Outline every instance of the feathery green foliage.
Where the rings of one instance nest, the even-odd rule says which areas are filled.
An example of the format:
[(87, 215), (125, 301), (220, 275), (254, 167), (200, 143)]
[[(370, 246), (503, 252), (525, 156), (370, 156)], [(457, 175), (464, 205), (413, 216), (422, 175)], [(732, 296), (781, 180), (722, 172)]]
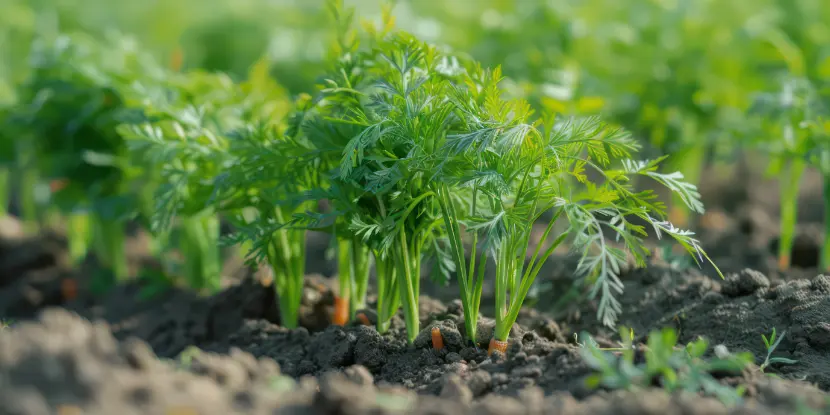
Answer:
[[(27, 80), (20, 85), (17, 94), (20, 101), (7, 112), (5, 128), (16, 136), (17, 172), (22, 181), (21, 194), (24, 216), (32, 220), (39, 220), (43, 216), (34, 192), (39, 188), (41, 179), (62, 181), (67, 185), (51, 194), (51, 202), (73, 217), (70, 240), (75, 260), (85, 257), (86, 246), (92, 241), (99, 260), (112, 269), (117, 279), (126, 278), (127, 268), (124, 244), (124, 222), (134, 214), (130, 183), (135, 172), (130, 166), (123, 140), (116, 130), (121, 118), (128, 109), (123, 91), (128, 83), (150, 72), (143, 56), (127, 38), (117, 37), (100, 40), (81, 35), (62, 35), (55, 38), (45, 37), (37, 39), (32, 51), (32, 70)], [(84, 219), (84, 215), (90, 215), (91, 222)]]
[[(600, 299), (599, 317), (612, 325), (620, 308), (613, 296), (623, 290), (618, 275), (628, 252), (642, 266), (649, 251), (643, 242), (647, 228), (632, 222), (632, 217), (647, 222), (659, 236), (668, 234), (701, 259), (705, 256), (690, 232), (678, 229), (663, 219), (664, 205), (655, 199), (654, 192), (633, 190), (630, 177), (645, 176), (677, 193), (692, 211), (703, 212), (695, 186), (684, 182), (681, 173), (665, 174), (657, 172), (659, 160), (640, 162), (629, 160), (640, 146), (623, 131), (609, 127), (595, 118), (556, 120), (551, 116), (536, 117), (527, 102), (502, 98), (500, 69), (488, 69), (401, 32), (373, 31), (367, 46), (343, 48), (311, 110), (304, 113), (304, 137), (328, 173), (326, 197), (335, 201), (337, 216), (349, 222), (348, 228), (370, 246), (386, 275), (379, 275), (380, 304), (394, 304), (391, 288), (397, 285), (411, 341), (418, 332), (417, 305), (422, 257), (429, 253), (441, 259), (449, 251), (460, 287), (468, 338), (474, 338), (487, 255), (496, 261), (497, 340), (504, 341), (542, 264), (562, 242), (569, 238), (583, 257), (577, 272), (593, 280)], [(553, 212), (541, 242), (553, 241), (542, 253), (541, 243), (525, 268), (533, 226), (540, 217)], [(616, 248), (603, 234), (609, 229), (623, 245)], [(592, 183), (585, 170), (595, 170), (602, 179)], [(553, 231), (559, 218), (567, 221), (566, 230)], [(469, 264), (464, 242), (472, 238)], [(381, 320), (389, 316), (381, 309)]]

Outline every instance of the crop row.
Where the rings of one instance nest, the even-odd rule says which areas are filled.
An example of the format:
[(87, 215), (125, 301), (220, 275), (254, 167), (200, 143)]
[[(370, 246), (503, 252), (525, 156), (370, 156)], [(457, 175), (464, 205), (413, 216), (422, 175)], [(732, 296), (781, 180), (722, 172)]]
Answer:
[[(630, 260), (645, 266), (650, 252), (645, 240), (649, 232), (678, 242), (698, 261), (709, 261), (692, 233), (668, 222), (668, 216), (687, 225), (689, 213), (704, 213), (696, 185), (706, 154), (728, 136), (730, 145), (745, 141), (766, 152), (785, 175), (782, 209), (781, 268), (789, 266), (799, 178), (808, 163), (830, 176), (830, 123), (823, 118), (826, 104), (824, 50), (807, 47), (826, 34), (759, 21), (745, 27), (738, 39), (717, 40), (732, 23), (689, 18), (708, 10), (701, 1), (689, 10), (676, 9), (684, 30), (662, 32), (658, 42), (614, 36), (571, 37), (580, 24), (593, 27), (573, 10), (538, 17), (557, 20), (562, 28), (556, 50), (536, 52), (580, 66), (560, 81), (559, 96), (534, 68), (516, 68), (518, 57), (502, 56), (505, 66), (531, 87), (522, 89), (503, 75), (501, 66), (488, 67), (469, 56), (395, 28), (392, 8), (385, 8), (380, 20), (355, 29), (354, 11), (329, 1), (330, 40), (314, 92), (293, 94), (274, 79), (268, 57), (256, 61), (243, 81), (214, 70), (182, 70), (180, 55), (164, 66), (128, 38), (70, 34), (35, 38), (26, 80), (15, 83), (16, 103), (1, 108), (0, 154), (11, 163), (2, 173), (1, 197), (8, 199), (13, 175), (20, 213), (32, 226), (59, 215), (66, 221), (73, 260), (83, 261), (91, 251), (114, 274), (104, 285), (124, 280), (129, 275), (124, 247), (127, 221), (138, 222), (151, 232), (153, 254), (165, 261), (167, 273), (181, 278), (192, 288), (211, 292), (220, 289), (222, 245), (238, 247), (255, 264), (272, 270), (284, 326), (297, 327), (306, 261), (306, 235), (309, 231), (328, 232), (336, 243), (339, 285), (334, 322), (343, 325), (366, 309), (371, 270), (375, 270), (375, 324), (380, 332), (388, 330), (391, 317), (402, 307), (410, 342), (419, 333), (418, 300), (423, 274), (441, 282), (456, 278), (465, 316), (465, 335), (475, 341), (484, 277), (494, 275), (496, 329), (489, 348), (503, 351), (512, 326), (544, 263), (560, 247), (568, 247), (581, 258), (576, 273), (592, 285), (591, 293), (598, 301), (598, 319), (613, 326), (620, 311), (621, 269)], [(749, 46), (757, 50), (755, 64), (783, 62), (786, 73), (780, 92), (758, 94), (771, 85), (774, 72), (742, 66)], [(681, 171), (665, 173), (658, 169), (666, 156), (638, 159), (641, 148), (672, 155)], [(647, 37), (650, 19), (669, 6), (639, 7), (637, 17), (646, 21), (636, 34)], [(657, 184), (674, 194), (673, 216), (651, 188)], [(523, 42), (502, 33), (492, 51), (504, 51)], [(234, 233), (221, 237), (221, 221), (231, 223)], [(52, 183), (48, 192), (39, 192), (38, 182)], [(826, 244), (823, 265), (830, 263), (830, 244)], [(181, 261), (166, 255), (179, 250)], [(661, 64), (640, 67), (642, 60)], [(530, 29), (526, 36), (546, 36)], [(533, 231), (541, 224), (541, 240)], [(170, 279), (156, 276), (162, 286)]]

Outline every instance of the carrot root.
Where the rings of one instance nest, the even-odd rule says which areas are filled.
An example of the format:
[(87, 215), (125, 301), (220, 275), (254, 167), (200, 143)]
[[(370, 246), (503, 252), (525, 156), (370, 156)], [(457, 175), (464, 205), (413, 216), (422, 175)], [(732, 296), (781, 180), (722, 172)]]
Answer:
[(337, 296), (335, 299), (335, 305), (333, 319), (332, 324), (340, 326), (344, 326), (348, 322), (349, 310), (349, 304), (348, 299), (343, 297)]
[(778, 262), (778, 266), (779, 270), (783, 271), (787, 271), (789, 268), (790, 263), (790, 259), (789, 255), (783, 255), (785, 256), (780, 256)]
[(432, 345), (435, 350), (440, 350), (444, 348), (444, 344), (442, 335), (439, 327), (433, 327), (431, 330)]
[(69, 183), (69, 179), (55, 179), (49, 182), (50, 191), (53, 193), (57, 192), (65, 188), (66, 188)]
[(372, 326), (372, 324), (368, 317), (363, 313), (358, 313), (356, 317), (362, 325), (367, 326)]
[(502, 354), (506, 354), (508, 343), (509, 342), (496, 340), (495, 338), (492, 338), (489, 344), (488, 352), (488, 356), (493, 354), (493, 352), (498, 351), (502, 353)]
[(77, 283), (73, 278), (62, 279), (61, 285), (61, 289), (63, 298), (67, 300), (74, 300), (77, 296)]

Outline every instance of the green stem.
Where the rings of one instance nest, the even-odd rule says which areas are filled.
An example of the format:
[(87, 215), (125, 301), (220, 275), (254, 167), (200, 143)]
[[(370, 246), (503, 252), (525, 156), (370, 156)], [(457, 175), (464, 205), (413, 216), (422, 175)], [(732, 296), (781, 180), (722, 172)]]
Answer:
[[(149, 185), (145, 185), (140, 192), (139, 203), (140, 214), (145, 218), (144, 226), (148, 229), (151, 229), (150, 219), (153, 215), (155, 208), (155, 188)], [(164, 254), (166, 245), (169, 243), (167, 232), (158, 232), (151, 235), (148, 245), (150, 253), (153, 257), (163, 261)]]
[(116, 220), (103, 220), (99, 218), (94, 219), (96, 240), (96, 254), (104, 265), (112, 270), (116, 282), (122, 282), (128, 278), (129, 274), (125, 245), (126, 238), (123, 223)]
[(89, 214), (85, 212), (75, 212), (67, 216), (67, 234), (69, 251), (71, 260), (74, 265), (80, 264), (87, 256), (90, 247), (91, 237), (91, 227)]
[(185, 263), (186, 277), (191, 288), (198, 290), (208, 290), (211, 294), (221, 289), (221, 254), (218, 241), (219, 235), (219, 218), (213, 214), (207, 213), (184, 218), (182, 224), (182, 230), (184, 235), (182, 249), (185, 255)]
[(374, 254), (376, 267), (378, 291), (377, 308), (377, 329), (379, 333), (386, 333), (390, 327), (391, 319), (399, 307), (400, 303), (400, 297), (398, 294), (398, 281), (396, 277), (396, 269), (391, 259), (383, 256), (378, 250)]
[[(466, 336), (470, 342), (475, 342), (477, 338), (477, 328), (483, 279), (483, 274), (486, 261), (486, 255), (482, 254), (479, 269), (478, 279), (476, 279), (475, 268), (477, 252), (477, 234), (474, 234), (469, 270), (467, 268), (460, 228), (457, 213), (449, 197), (449, 191), (445, 185), (439, 185), (435, 192), (438, 196), (437, 200), (442, 213), (457, 271), (457, 277), (464, 315)], [(476, 189), (474, 192), (473, 214), (475, 214), (475, 205)]]
[[(511, 250), (500, 249), (500, 261), (505, 264), (497, 264), (496, 293), (496, 325), (494, 333), (495, 339), (499, 341), (507, 341), (512, 327), (517, 319), (523, 303), (542, 267), (558, 246), (563, 243), (569, 232), (566, 231), (559, 235), (537, 260), (538, 248), (524, 275), (520, 275), (522, 268), (523, 257), (512, 255)], [(516, 277), (519, 281), (516, 289), (510, 292), (509, 301), (507, 297), (508, 289), (513, 287), (507, 284), (511, 278), (505, 273), (518, 272)], [(560, 210), (552, 219), (545, 234), (546, 237), (553, 224), (559, 217)], [(544, 242), (547, 238), (543, 238), (540, 243)], [(507, 310), (503, 310), (506, 305)]]
[[(284, 228), (276, 231), (271, 240), (268, 251), (268, 259), (274, 274), (274, 284), (279, 296), (279, 306), (281, 314), (281, 320), (284, 327), (293, 329), (299, 325), (299, 311), (302, 299), (304, 278), (306, 249), (305, 244), (305, 230)], [(285, 223), (284, 219), (288, 215), (277, 206), (275, 213), (278, 223)]]
[(10, 173), (8, 168), (0, 168), (0, 217), (8, 215), (9, 204), (10, 196)]
[(419, 332), (419, 317), (418, 306), (419, 284), (419, 275), (415, 274), (419, 270), (420, 252), (418, 244), (411, 244), (407, 241), (406, 234), (403, 228), (398, 231), (399, 235), (398, 242), (394, 252), (395, 258), (395, 264), (398, 276), (398, 282), (407, 330), (408, 343), (412, 344)]
[(39, 175), (36, 169), (29, 167), (23, 167), (21, 172), (19, 193), (21, 213), (25, 229), (30, 232), (38, 232), (40, 223), (36, 192), (39, 180)]
[(797, 220), (798, 203), (798, 198), (800, 187), (800, 180), (803, 174), (806, 164), (803, 160), (797, 159), (793, 159), (790, 164), (789, 169), (781, 182), (782, 187), (780, 196), (781, 210), (781, 222), (779, 250), (779, 269), (784, 270), (789, 269), (791, 262), (791, 254), (794, 241), (795, 228)]
[(353, 284), (351, 292), (350, 303), (350, 317), (354, 318), (358, 310), (366, 307), (366, 298), (368, 289), (369, 271), (369, 249), (362, 243), (358, 237), (353, 237), (351, 243), (351, 253), (353, 268), (353, 276), (352, 280)]
[(823, 179), (824, 214), (824, 219), (825, 231), (822, 249), (821, 262), (820, 267), (825, 272), (830, 270), (830, 175), (825, 175)]
[[(351, 261), (351, 244), (349, 240), (343, 239), (338, 239), (338, 264), (339, 296), (343, 299), (350, 300), (351, 286), (352, 285), (351, 281), (353, 274), (353, 265)], [(354, 317), (350, 315), (349, 318)]]

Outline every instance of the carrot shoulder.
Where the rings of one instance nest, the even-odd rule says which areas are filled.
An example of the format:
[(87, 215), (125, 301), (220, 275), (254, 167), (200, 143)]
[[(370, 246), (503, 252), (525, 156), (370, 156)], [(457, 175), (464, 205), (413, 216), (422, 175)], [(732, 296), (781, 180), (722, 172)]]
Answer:
[(439, 327), (433, 327), (431, 330), (431, 336), (433, 348), (436, 350), (440, 350), (444, 348), (444, 344), (442, 335)]
[(347, 298), (336, 296), (335, 299), (335, 304), (334, 313), (332, 321), (333, 325), (344, 326), (348, 322), (349, 314), (349, 303)]
[(496, 340), (495, 338), (492, 338), (489, 344), (488, 351), (488, 356), (493, 354), (493, 352), (498, 351), (502, 353), (502, 354), (506, 354), (508, 343), (509, 342)]

